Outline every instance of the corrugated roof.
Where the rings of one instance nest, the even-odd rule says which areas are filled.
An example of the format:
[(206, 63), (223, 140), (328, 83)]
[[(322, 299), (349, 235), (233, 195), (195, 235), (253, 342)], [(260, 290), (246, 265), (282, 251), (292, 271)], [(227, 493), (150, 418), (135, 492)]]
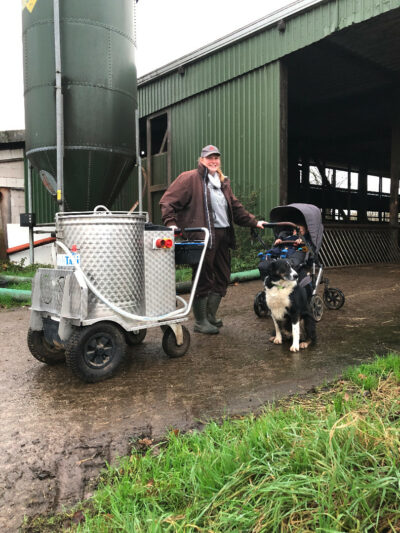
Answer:
[(186, 65), (213, 53), (214, 52), (261, 31), (268, 27), (275, 25), (282, 20), (286, 20), (301, 12), (311, 8), (317, 4), (321, 4), (330, 0), (297, 0), (284, 7), (241, 28), (196, 50), (173, 61), (139, 78), (138, 79), (138, 86), (143, 85), (157, 78), (177, 69), (178, 67)]

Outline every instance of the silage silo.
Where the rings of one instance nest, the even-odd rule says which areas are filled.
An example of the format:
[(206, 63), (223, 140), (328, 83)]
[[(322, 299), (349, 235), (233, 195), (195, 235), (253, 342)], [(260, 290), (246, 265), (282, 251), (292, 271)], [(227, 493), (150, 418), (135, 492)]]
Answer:
[[(134, 26), (134, 0), (58, 0), (60, 37), (64, 133), (63, 139), (64, 153), (63, 165), (64, 173), (64, 209), (70, 211), (89, 210), (101, 203), (109, 206), (134, 164), (136, 152), (135, 133), (136, 81)], [(44, 170), (57, 177), (56, 137), (56, 79), (54, 23), (54, 0), (23, 0), (23, 37), (26, 137), (26, 153), (33, 166), (40, 170)]]

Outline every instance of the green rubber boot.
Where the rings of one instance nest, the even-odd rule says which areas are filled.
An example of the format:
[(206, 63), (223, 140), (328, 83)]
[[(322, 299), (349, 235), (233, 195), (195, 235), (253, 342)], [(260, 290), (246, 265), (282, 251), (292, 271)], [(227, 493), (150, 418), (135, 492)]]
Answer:
[(209, 293), (207, 307), (207, 317), (209, 322), (213, 325), (219, 328), (223, 326), (223, 322), (216, 317), (216, 313), (219, 307), (221, 300), (222, 296), (216, 293)]
[(215, 334), (219, 333), (219, 329), (215, 326), (210, 323), (207, 318), (207, 297), (195, 297), (193, 301), (193, 311), (195, 318), (194, 331), (206, 334)]

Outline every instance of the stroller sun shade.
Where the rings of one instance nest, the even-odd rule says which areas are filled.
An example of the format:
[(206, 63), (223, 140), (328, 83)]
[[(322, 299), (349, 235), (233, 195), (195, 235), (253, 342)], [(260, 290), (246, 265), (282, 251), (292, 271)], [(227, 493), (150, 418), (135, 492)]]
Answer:
[(316, 206), (311, 204), (298, 203), (294, 203), (284, 206), (279, 206), (272, 209), (270, 213), (270, 223), (283, 222), (290, 222), (298, 225), (302, 225), (306, 226), (316, 252), (318, 253), (322, 243), (323, 231), (324, 231), (320, 209)]

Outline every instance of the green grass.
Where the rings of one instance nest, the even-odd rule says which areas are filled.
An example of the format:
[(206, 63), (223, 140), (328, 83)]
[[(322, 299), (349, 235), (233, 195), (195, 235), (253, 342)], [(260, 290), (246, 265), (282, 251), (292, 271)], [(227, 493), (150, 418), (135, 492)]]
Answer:
[(22, 259), (19, 263), (8, 261), (3, 261), (0, 265), (0, 274), (14, 276), (33, 277), (35, 274), (38, 268), (43, 267), (48, 267), (48, 265), (35, 264), (31, 265), (25, 265)]
[[(5, 261), (0, 264), (0, 275), (22, 277), (29, 277), (33, 278), (38, 268), (46, 265), (34, 265), (24, 266), (23, 260), (19, 263)], [(17, 301), (8, 295), (0, 294), (0, 308), (4, 308), (8, 309), (18, 307), (26, 306), (31, 304), (30, 298), (25, 301)], [(26, 290), (31, 290), (32, 283), (28, 281), (22, 281), (20, 282), (13, 282), (8, 284), (5, 288), (9, 289)]]
[(177, 283), (182, 282), (191, 281), (192, 277), (192, 269), (189, 267), (179, 266), (181, 267), (176, 268), (176, 278), (175, 278)]
[(32, 286), (32, 282), (28, 281), (23, 281), (19, 282), (15, 282), (8, 284), (6, 288), (12, 289), (23, 290), (31, 290)]
[(0, 309), (11, 309), (19, 307), (30, 306), (31, 304), (31, 299), (27, 299), (26, 301), (17, 301), (10, 296), (8, 295), (0, 295)]
[[(31, 305), (31, 299), (29, 298), (24, 301), (15, 300), (11, 295), (0, 294), (0, 308), (10, 309), (13, 308)], [(32, 283), (28, 281), (23, 281), (21, 282), (16, 282), (10, 283), (4, 288), (11, 289), (31, 291)]]
[(71, 512), (41, 522), (36, 530), (34, 521), (26, 531), (57, 531), (61, 524), (83, 532), (255, 532), (363, 532), (372, 531), (387, 532), (400, 530), (400, 358), (393, 353), (384, 358), (377, 358), (375, 362), (346, 372), (345, 378), (310, 395), (288, 399), (265, 409), (261, 415), (226, 420), (221, 423), (209, 422), (203, 431), (193, 431), (183, 435), (171, 430), (163, 442), (153, 443), (145, 439), (137, 442), (135, 451), (102, 474), (98, 489), (90, 501)]

